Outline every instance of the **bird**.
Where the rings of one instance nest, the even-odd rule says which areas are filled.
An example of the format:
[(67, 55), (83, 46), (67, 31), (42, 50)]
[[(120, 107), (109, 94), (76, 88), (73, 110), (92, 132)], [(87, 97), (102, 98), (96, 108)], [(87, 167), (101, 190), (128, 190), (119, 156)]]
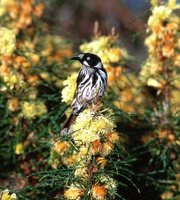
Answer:
[(72, 123), (78, 115), (81, 112), (89, 106), (89, 105), (94, 104), (101, 99), (104, 94), (106, 90), (107, 84), (107, 73), (104, 67), (100, 57), (98, 55), (91, 53), (82, 53), (77, 56), (71, 58), (71, 60), (75, 60), (79, 61), (82, 65), (76, 81), (77, 85), (77, 86), (71, 106), (72, 110), (72, 112), (67, 120), (63, 126), (60, 133), (63, 135), (69, 134), (69, 130)]

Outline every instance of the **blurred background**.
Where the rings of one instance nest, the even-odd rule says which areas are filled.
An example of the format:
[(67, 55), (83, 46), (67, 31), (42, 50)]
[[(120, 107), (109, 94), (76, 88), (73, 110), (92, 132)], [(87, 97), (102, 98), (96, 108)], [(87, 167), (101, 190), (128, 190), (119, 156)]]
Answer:
[(120, 41), (136, 59), (137, 63), (134, 63), (137, 68), (139, 63), (140, 63), (145, 59), (146, 53), (144, 45), (144, 40), (146, 32), (146, 24), (145, 24), (150, 13), (150, 5), (149, 0), (105, 0), (107, 1), (99, 0), (89, 0), (85, 1), (75, 0), (68, 1), (64, 0), (59, 1), (57, 0), (53, 0), (51, 1), (45, 1), (48, 5), (46, 10), (44, 14), (44, 19), (52, 25), (52, 30), (49, 30), (53, 33), (58, 33), (63, 36), (72, 40), (78, 46), (82, 39), (90, 39), (98, 30), (100, 34), (108, 35), (113, 31), (119, 35)]

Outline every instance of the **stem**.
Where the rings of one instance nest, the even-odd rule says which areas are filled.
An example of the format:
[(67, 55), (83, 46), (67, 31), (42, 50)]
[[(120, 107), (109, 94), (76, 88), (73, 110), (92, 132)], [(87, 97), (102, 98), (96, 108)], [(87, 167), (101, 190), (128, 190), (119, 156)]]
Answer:
[(163, 69), (165, 83), (164, 86), (163, 91), (162, 89), (163, 96), (163, 100), (162, 104), (163, 108), (162, 122), (161, 120), (163, 127), (168, 125), (169, 123), (170, 106), (170, 97), (171, 95), (170, 88), (171, 90), (170, 85), (170, 74), (171, 76), (170, 71), (168, 65), (169, 63), (167, 59), (164, 59), (164, 71)]

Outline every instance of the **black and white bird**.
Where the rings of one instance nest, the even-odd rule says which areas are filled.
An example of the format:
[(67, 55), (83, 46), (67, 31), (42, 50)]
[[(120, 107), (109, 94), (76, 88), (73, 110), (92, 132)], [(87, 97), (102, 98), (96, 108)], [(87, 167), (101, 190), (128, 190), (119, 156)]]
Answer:
[(71, 124), (74, 120), (77, 115), (85, 109), (89, 105), (96, 102), (101, 99), (101, 98), (104, 94), (106, 90), (107, 82), (107, 73), (105, 69), (99, 56), (96, 55), (91, 53), (83, 53), (78, 56), (70, 58), (72, 59), (70, 60), (78, 60), (82, 65), (82, 67), (77, 78), (77, 86), (76, 91), (74, 95), (74, 98), (71, 105), (72, 111), (71, 115), (70, 116), (64, 125), (62, 129), (61, 134), (68, 134), (69, 129)]

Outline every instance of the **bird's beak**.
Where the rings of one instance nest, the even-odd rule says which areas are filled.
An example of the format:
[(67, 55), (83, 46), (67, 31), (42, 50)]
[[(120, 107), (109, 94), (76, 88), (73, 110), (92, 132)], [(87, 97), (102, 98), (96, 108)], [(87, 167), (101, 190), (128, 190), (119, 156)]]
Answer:
[(72, 60), (79, 60), (80, 62), (80, 57), (79, 56), (75, 56), (70, 59)]
[(80, 54), (77, 56), (71, 58), (71, 60), (77, 60), (81, 62), (84, 55), (83, 53), (81, 54)]

